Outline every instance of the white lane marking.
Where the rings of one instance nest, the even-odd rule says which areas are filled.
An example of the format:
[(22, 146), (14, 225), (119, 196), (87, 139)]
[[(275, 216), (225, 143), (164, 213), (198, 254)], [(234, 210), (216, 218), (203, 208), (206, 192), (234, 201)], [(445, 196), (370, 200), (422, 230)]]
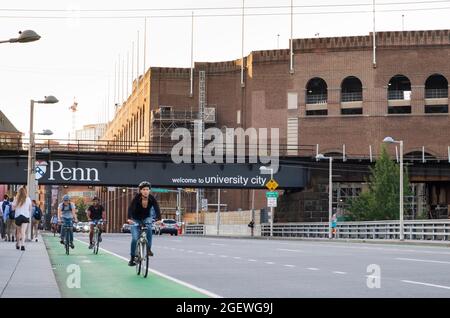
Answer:
[(265, 262), (265, 264), (272, 265), (276, 263), (273, 262)]
[(316, 271), (320, 270), (317, 268), (306, 268), (309, 270)]
[(300, 250), (286, 249), (282, 249), (278, 248), (276, 249), (280, 251), (295, 252), (304, 252)]
[[(298, 246), (305, 247), (314, 246), (321, 247), (351, 249), (374, 250), (378, 250), (390, 252), (403, 252), (436, 254), (445, 255), (450, 255), (450, 252), (441, 251), (437, 250), (435, 251), (416, 249), (410, 249), (398, 248), (394, 247), (400, 245), (393, 245), (392, 247), (384, 245), (382, 245), (387, 247), (380, 247), (363, 245), (359, 246), (354, 246), (344, 245), (347, 243), (340, 243), (336, 244), (325, 242), (318, 244), (313, 243), (313, 241), (310, 242), (304, 241), (300, 242), (293, 243), (285, 242), (276, 242), (281, 245)], [(439, 249), (445, 249), (445, 248), (433, 246), (428, 247), (430, 248)], [(350, 242), (347, 244), (362, 244), (357, 242)]]
[(450, 286), (437, 285), (435, 284), (419, 282), (416, 281), (402, 280), (402, 282), (412, 284), (424, 285), (425, 286), (433, 287), (445, 289), (449, 289), (450, 291)]
[(215, 256), (215, 254), (213, 253), (208, 253), (209, 256)]
[(339, 274), (343, 275), (348, 274), (346, 272), (338, 271), (333, 271), (334, 274)]
[(424, 262), (435, 263), (446, 264), (450, 264), (450, 262), (446, 261), (429, 260), (418, 259), (404, 258), (394, 258), (397, 260), (411, 261), (418, 262)]
[(285, 266), (286, 267), (293, 268), (296, 266), (294, 265), (287, 264), (283, 266)]
[(84, 260), (81, 262), (86, 263), (93, 263), (89, 260)]
[(238, 260), (242, 258), (240, 257), (233, 257), (233, 258)]
[(224, 246), (227, 244), (217, 243), (211, 243), (211, 245), (220, 246)]
[(220, 255), (221, 258), (227, 258), (229, 256), (225, 255)]
[(205, 253), (203, 252), (197, 252), (197, 254), (201, 254), (201, 255)]
[[(198, 287), (189, 283), (180, 280), (176, 278), (170, 276), (158, 271), (149, 268), (148, 271), (179, 284), (206, 295), (213, 298), (223, 298), (223, 297), (204, 289)], [(128, 259), (122, 256), (110, 251), (103, 248), (99, 248), (103, 251), (119, 258), (127, 262), (129, 261)], [(88, 245), (88, 243), (82, 241), (76, 238), (74, 239), (84, 244)]]
[(189, 253), (193, 253), (195, 251), (190, 250), (186, 251)]
[(256, 262), (258, 260), (252, 259), (248, 259), (248, 261), (252, 262)]
[(182, 249), (179, 249), (179, 251), (183, 251), (182, 252), (186, 250)]

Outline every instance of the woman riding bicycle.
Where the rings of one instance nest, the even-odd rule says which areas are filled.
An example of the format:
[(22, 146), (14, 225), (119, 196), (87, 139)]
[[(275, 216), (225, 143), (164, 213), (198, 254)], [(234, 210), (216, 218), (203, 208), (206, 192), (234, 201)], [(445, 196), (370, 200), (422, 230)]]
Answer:
[(131, 233), (132, 237), (130, 254), (131, 258), (128, 264), (130, 266), (135, 266), (136, 264), (134, 260), (135, 256), (136, 244), (140, 234), (140, 225), (145, 225), (147, 229), (146, 230), (148, 244), (149, 248), (148, 252), (149, 256), (154, 256), (151, 250), (152, 238), (152, 224), (153, 220), (151, 214), (152, 207), (154, 208), (156, 221), (161, 218), (159, 205), (154, 197), (150, 193), (151, 183), (144, 181), (139, 184), (139, 191), (130, 204), (128, 211), (128, 222), (131, 226)]

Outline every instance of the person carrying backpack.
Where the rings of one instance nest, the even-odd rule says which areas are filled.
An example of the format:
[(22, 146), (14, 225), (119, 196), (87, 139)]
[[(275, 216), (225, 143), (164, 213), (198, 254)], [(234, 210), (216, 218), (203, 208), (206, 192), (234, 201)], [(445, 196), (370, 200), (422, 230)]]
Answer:
[(14, 221), (15, 217), (15, 212), (16, 211), (12, 210), (12, 206), (13, 198), (10, 198), (6, 205), (5, 203), (3, 217), (5, 229), (5, 241), (9, 241), (7, 242), (13, 241), (14, 243), (15, 233), (15, 225)]
[(32, 200), (33, 207), (32, 210), (32, 230), (33, 236), (32, 241), (34, 238), (37, 243), (38, 239), (39, 223), (41, 222), (42, 216), (42, 212), (39, 206), (37, 205), (36, 200)]
[(0, 207), (0, 234), (1, 238), (5, 238), (5, 231), (4, 212), (7, 204), (9, 203), (8, 197), (5, 193), (4, 198), (5, 199), (1, 202)]

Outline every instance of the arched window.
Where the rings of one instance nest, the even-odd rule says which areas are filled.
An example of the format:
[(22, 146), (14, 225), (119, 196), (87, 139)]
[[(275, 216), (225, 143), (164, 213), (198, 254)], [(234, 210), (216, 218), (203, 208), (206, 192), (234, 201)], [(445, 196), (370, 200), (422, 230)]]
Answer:
[(362, 83), (357, 77), (353, 76), (349, 76), (344, 79), (341, 84), (341, 115), (353, 115), (362, 114), (362, 102), (363, 98), (362, 91)]
[(345, 102), (362, 101), (362, 84), (361, 82), (358, 78), (353, 76), (349, 76), (344, 79), (341, 85), (341, 102)]
[(425, 83), (425, 113), (448, 113), (448, 80), (443, 76), (439, 74), (434, 74), (429, 76)]
[(411, 113), (411, 83), (409, 79), (405, 76), (400, 74), (392, 77), (388, 84), (388, 114), (400, 114)]
[(306, 86), (306, 115), (327, 115), (327, 85), (325, 81), (321, 78), (316, 77), (309, 80)]
[(395, 75), (395, 76), (391, 78), (388, 84), (388, 100), (410, 100), (411, 90), (411, 83), (409, 79), (405, 76), (403, 75)]

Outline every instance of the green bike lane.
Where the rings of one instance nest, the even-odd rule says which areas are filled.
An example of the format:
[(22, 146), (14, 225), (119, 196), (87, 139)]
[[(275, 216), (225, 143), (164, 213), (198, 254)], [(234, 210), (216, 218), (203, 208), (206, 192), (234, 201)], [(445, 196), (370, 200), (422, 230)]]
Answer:
[[(137, 275), (135, 268), (127, 265), (126, 261), (101, 249), (96, 256), (87, 247), (87, 245), (79, 241), (75, 241), (75, 249), (71, 249), (69, 255), (65, 255), (65, 250), (58, 237), (42, 234), (48, 252), (57, 283), (61, 293), (62, 297), (75, 298), (206, 298), (210, 296), (207, 291), (203, 292), (161, 276), (149, 270), (147, 278)], [(81, 275), (76, 276), (76, 272)]]

